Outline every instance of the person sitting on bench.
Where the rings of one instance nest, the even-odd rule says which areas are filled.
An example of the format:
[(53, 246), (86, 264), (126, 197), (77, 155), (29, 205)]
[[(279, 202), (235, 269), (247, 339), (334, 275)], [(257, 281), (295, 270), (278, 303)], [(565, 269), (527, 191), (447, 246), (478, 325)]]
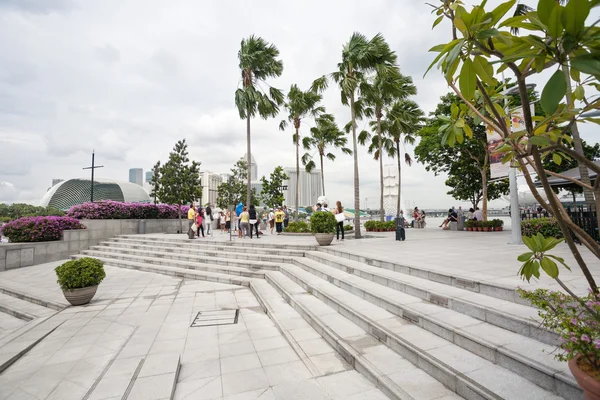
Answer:
[(447, 230), (448, 228), (449, 230), (448, 224), (452, 222), (457, 222), (458, 220), (458, 216), (456, 212), (452, 209), (449, 209), (447, 218), (446, 218), (440, 226), (442, 228)]

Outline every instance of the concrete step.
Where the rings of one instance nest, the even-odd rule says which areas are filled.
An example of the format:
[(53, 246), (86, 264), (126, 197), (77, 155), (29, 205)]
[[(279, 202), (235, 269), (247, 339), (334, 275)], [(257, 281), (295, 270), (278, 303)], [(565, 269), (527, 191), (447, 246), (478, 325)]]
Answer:
[(30, 302), (4, 293), (0, 293), (0, 312), (11, 315), (25, 321), (30, 321), (36, 318), (48, 316), (53, 314), (57, 311)]
[[(282, 244), (264, 243), (260, 240), (251, 240), (237, 240), (230, 242), (219, 242), (220, 245), (238, 247), (263, 248), (271, 248), (275, 247), (279, 249), (299, 250), (312, 251), (317, 250), (318, 246), (316, 245), (304, 245)], [(161, 236), (139, 235), (120, 235), (115, 238), (117, 239), (121, 238), (130, 239), (142, 239), (150, 241), (158, 241), (176, 243), (191, 243), (190, 239), (184, 239), (176, 237), (169, 237), (170, 235), (166, 234)]]
[(139, 248), (133, 248), (125, 246), (118, 242), (108, 245), (92, 246), (90, 250), (111, 251), (127, 254), (147, 255), (151, 256), (178, 259), (187, 260), (201, 260), (206, 257), (212, 257), (228, 259), (241, 260), (246, 263), (251, 262), (262, 261), (280, 263), (292, 262), (293, 256), (283, 256), (267, 254), (258, 254), (230, 253), (226, 251), (212, 251), (200, 248), (192, 249), (182, 249), (174, 247), (165, 247), (157, 248), (151, 245), (136, 246)]
[[(319, 299), (335, 309), (398, 353), (433, 376), (445, 385), (463, 397), (486, 399), (523, 399), (523, 392), (528, 394), (528, 399), (558, 399), (560, 395), (571, 400), (581, 398), (582, 394), (569, 372), (557, 371), (550, 377), (531, 368), (520, 368), (524, 363), (512, 366), (512, 371), (410, 322), (360, 297), (338, 287), (304, 270), (300, 266), (282, 265), (281, 272), (286, 276)], [(498, 351), (494, 354), (497, 362), (503, 362)], [(478, 351), (478, 344), (472, 341), (472, 351)], [(532, 353), (526, 346), (520, 346), (527, 355)], [(415, 321), (421, 321), (420, 317), (413, 316)], [(506, 358), (506, 365), (510, 365), (510, 359)], [(396, 292), (396, 296), (407, 296)], [(364, 293), (365, 298), (373, 294)], [(403, 313), (404, 318), (412, 316)], [(518, 354), (512, 359), (518, 359)], [(270, 275), (266, 274), (267, 281)]]
[[(244, 286), (248, 286), (252, 278), (234, 276), (223, 273), (217, 273), (208, 271), (204, 271), (164, 265), (158, 265), (148, 264), (147, 262), (127, 261), (109, 257), (96, 257), (104, 262), (106, 265), (116, 267), (139, 270), (139, 271), (155, 273), (165, 275), (181, 277), (187, 279), (200, 280)], [(73, 259), (85, 257), (88, 255), (80, 254), (72, 256)]]
[(264, 254), (288, 256), (304, 256), (305, 250), (282, 249), (274, 247), (258, 247), (246, 246), (226, 245), (222, 242), (208, 241), (184, 241), (180, 242), (162, 241), (155, 240), (151, 241), (144, 239), (143, 236), (136, 238), (126, 238), (120, 237), (112, 238), (99, 244), (108, 246), (113, 243), (119, 243), (120, 246), (150, 246), (156, 248), (160, 248), (164, 247), (181, 249), (185, 252), (186, 249), (205, 251), (224, 251), (228, 253)]
[(0, 312), (0, 337), (4, 337), (4, 335), (9, 333), (27, 323), (27, 321), (16, 317), (11, 314)]
[(35, 297), (17, 290), (0, 285), (0, 293), (8, 295), (12, 297), (24, 300), (28, 302), (42, 306), (56, 311), (60, 311), (64, 309), (68, 305), (54, 302), (48, 300)]
[(530, 304), (519, 296), (513, 286), (503, 285), (488, 281), (481, 281), (468, 276), (458, 275), (442, 272), (438, 270), (432, 270), (422, 267), (404, 265), (400, 262), (392, 262), (374, 257), (367, 257), (355, 254), (342, 250), (329, 247), (321, 247), (316, 250), (369, 265), (426, 279), (432, 281), (442, 283), (488, 296), (520, 304), (529, 306)]
[[(308, 352), (315, 351), (316, 347), (328, 344), (337, 351), (342, 358), (392, 399), (404, 400), (459, 399), (454, 393), (432, 377), (375, 339), (364, 330), (321, 301), (310, 295), (301, 287), (279, 272), (267, 272), (267, 281), (254, 281), (251, 286), (258, 298), (275, 299), (275, 303), (281, 308), (279, 301), (282, 296), (306, 322), (296, 326), (300, 328), (292, 330), (292, 335), (307, 335), (306, 323), (312, 328), (309, 332), (316, 331), (322, 339), (315, 338), (296, 342)], [(321, 368), (322, 361), (316, 367)], [(286, 320), (288, 326), (293, 326)], [(274, 293), (274, 288), (279, 293)]]
[[(570, 375), (567, 365), (554, 359), (553, 354), (555, 347), (504, 329), (480, 320), (406, 294), (351, 274), (329, 267), (310, 259), (300, 258), (295, 260), (295, 264), (310, 273), (369, 302), (378, 306), (393, 314), (404, 318), (426, 330), (441, 337), (458, 346), (494, 363), (526, 377), (533, 382), (549, 390), (554, 390), (560, 383), (555, 382), (557, 374)], [(577, 386), (573, 379), (572, 384)]]
[(149, 264), (171, 266), (189, 269), (241, 276), (259, 278), (263, 278), (263, 272), (257, 269), (251, 270), (246, 263), (230, 263), (225, 259), (205, 258), (197, 259), (181, 257), (167, 253), (161, 254), (153, 254), (148, 256), (116, 252), (107, 250), (103, 251), (93, 250), (86, 250), (81, 252), (83, 255), (98, 258), (107, 258), (115, 260), (142, 262)]
[(369, 265), (321, 252), (306, 252), (306, 259), (299, 259), (299, 262), (308, 259), (360, 277), (397, 291), (402, 292), (448, 309), (456, 311), (530, 338), (555, 346), (559, 344), (559, 339), (558, 335), (539, 326), (541, 321), (535, 308), (491, 297), (453, 286)]

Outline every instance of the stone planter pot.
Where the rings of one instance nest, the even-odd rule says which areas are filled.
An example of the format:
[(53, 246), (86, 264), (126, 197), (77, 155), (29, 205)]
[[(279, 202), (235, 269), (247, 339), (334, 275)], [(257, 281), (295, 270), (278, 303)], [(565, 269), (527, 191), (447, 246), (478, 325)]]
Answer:
[(600, 382), (587, 374), (580, 369), (577, 363), (582, 356), (580, 355), (575, 358), (568, 361), (568, 365), (571, 372), (575, 378), (578, 384), (583, 391), (585, 400), (600, 400)]
[(503, 227), (497, 227), (496, 226), (495, 231), (502, 231), (503, 229)]
[(71, 305), (76, 306), (85, 304), (89, 303), (94, 296), (98, 287), (98, 285), (94, 286), (84, 288), (74, 289), (70, 291), (62, 291), (66, 299)]
[(333, 240), (335, 234), (331, 233), (317, 233), (316, 232), (315, 237), (317, 241), (320, 246), (326, 246), (330, 245)]

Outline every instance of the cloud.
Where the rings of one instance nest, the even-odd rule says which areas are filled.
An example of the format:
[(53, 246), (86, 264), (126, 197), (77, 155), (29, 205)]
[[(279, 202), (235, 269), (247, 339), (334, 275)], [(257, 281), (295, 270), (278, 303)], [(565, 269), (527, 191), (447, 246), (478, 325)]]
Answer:
[(35, 14), (47, 14), (53, 12), (63, 12), (71, 10), (75, 4), (73, 0), (0, 0), (0, 8), (10, 9)]

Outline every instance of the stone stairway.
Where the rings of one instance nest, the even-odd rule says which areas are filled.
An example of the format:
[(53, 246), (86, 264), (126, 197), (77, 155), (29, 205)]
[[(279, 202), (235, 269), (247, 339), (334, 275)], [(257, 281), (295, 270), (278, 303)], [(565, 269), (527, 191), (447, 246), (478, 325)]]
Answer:
[[(583, 396), (566, 364), (554, 360), (552, 353), (557, 337), (539, 326), (535, 309), (517, 301), (506, 287), (491, 288), (475, 281), (466, 283), (451, 276), (433, 275), (426, 270), (363, 259), (343, 252), (343, 247), (322, 248), (253, 241), (220, 242), (214, 241), (191, 241), (167, 236), (130, 236), (115, 237), (75, 257), (90, 256), (100, 258), (108, 265), (203, 280), (249, 286), (260, 302), (285, 301), (299, 314), (352, 366), (394, 399), (452, 399), (579, 399)], [(266, 304), (264, 310), (272, 314)]]

